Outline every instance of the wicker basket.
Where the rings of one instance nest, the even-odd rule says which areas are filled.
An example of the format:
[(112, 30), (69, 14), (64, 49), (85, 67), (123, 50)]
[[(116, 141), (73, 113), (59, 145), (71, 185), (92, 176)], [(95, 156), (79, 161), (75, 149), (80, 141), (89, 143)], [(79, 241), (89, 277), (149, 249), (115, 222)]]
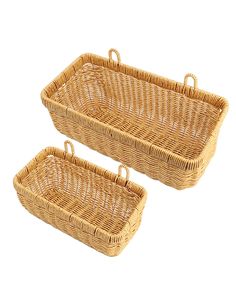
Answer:
[[(217, 136), (228, 107), (226, 100), (216, 95), (197, 89), (197, 78), (191, 74), (187, 74), (184, 79), (184, 84), (177, 82), (121, 64), (120, 54), (112, 48), (109, 52), (109, 59), (91, 54), (85, 54), (80, 57), (67, 68), (52, 82), (41, 93), (43, 103), (49, 110), (55, 126), (60, 132), (78, 141), (135, 169), (178, 189), (186, 188), (194, 185), (203, 173), (215, 150)], [(187, 84), (189, 78), (194, 79), (194, 88)], [(116, 53), (117, 61), (112, 60), (112, 53)]]
[[(107, 255), (112, 256), (118, 255), (127, 244), (137, 230), (140, 224), (142, 213), (146, 199), (146, 193), (143, 188), (129, 181), (129, 172), (126, 166), (120, 164), (118, 175), (112, 173), (95, 165), (74, 156), (74, 147), (69, 141), (65, 141), (65, 152), (53, 147), (49, 147), (40, 152), (34, 159), (15, 176), (14, 181), (14, 185), (21, 203), (29, 212), (55, 227), (90, 246), (95, 249)], [(122, 167), (126, 170), (126, 178), (121, 176)], [(70, 143), (72, 154), (68, 153), (67, 146)]]

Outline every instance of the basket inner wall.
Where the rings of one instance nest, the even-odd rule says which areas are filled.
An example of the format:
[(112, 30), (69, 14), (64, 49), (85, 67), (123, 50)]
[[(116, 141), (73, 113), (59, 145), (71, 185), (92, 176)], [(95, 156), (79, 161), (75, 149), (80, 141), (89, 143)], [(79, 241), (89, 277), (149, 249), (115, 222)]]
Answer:
[(203, 101), (192, 99), (182, 94), (158, 86), (123, 73), (114, 71), (105, 67), (96, 65), (91, 63), (85, 63), (72, 77), (51, 96), (52, 99), (70, 108), (96, 119), (101, 122), (112, 126), (159, 147), (164, 148), (176, 154), (189, 159), (194, 159), (198, 157), (206, 144), (220, 117), (221, 109)]
[(45, 199), (88, 222), (95, 226), (104, 230), (111, 234), (117, 234), (121, 231), (141, 199), (139, 195), (93, 172), (82, 167), (77, 166), (70, 162), (52, 155), (46, 157), (44, 160), (37, 164), (36, 168), (31, 171), (22, 181), (22, 185), (29, 189), (36, 194), (41, 196)]

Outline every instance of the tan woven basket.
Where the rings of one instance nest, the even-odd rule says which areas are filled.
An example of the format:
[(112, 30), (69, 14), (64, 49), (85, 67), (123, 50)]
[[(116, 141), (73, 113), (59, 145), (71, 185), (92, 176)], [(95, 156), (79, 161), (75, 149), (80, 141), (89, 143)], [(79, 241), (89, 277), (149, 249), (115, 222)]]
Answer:
[[(142, 172), (153, 178), (178, 189), (186, 188), (194, 185), (203, 173), (215, 150), (216, 142), (219, 130), (226, 113), (228, 105), (225, 99), (197, 88), (197, 78), (191, 74), (186, 74), (183, 84), (122, 64), (119, 53), (112, 48), (109, 52), (109, 59), (91, 54), (84, 54), (76, 60), (42, 91), (42, 102), (48, 108), (56, 128), (62, 133), (89, 146), (94, 149)], [(194, 79), (194, 87), (187, 85), (188, 78)], [(112, 60), (112, 53), (116, 53), (117, 61)]]
[[(129, 171), (127, 167), (123, 165), (119, 165), (119, 171), (117, 175), (79, 158), (74, 156), (74, 147), (69, 141), (65, 141), (65, 152), (53, 147), (48, 147), (42, 151), (26, 166), (14, 177), (14, 185), (21, 203), (29, 212), (55, 227), (99, 251), (107, 255), (112, 256), (118, 255), (135, 233), (140, 225), (142, 213), (146, 199), (146, 193), (143, 188), (129, 181)], [(126, 171), (126, 177), (121, 177), (121, 171), (123, 167)], [(72, 154), (68, 153), (67, 145), (71, 146)]]

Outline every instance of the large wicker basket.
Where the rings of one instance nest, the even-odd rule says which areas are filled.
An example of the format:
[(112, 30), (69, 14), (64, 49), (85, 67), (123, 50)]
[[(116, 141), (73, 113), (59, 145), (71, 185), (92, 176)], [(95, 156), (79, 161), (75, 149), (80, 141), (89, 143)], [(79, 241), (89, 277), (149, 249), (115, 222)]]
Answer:
[[(178, 189), (186, 188), (194, 185), (203, 173), (215, 150), (218, 133), (228, 107), (226, 100), (222, 97), (197, 89), (197, 78), (191, 74), (186, 74), (183, 84), (122, 64), (119, 53), (111, 48), (108, 59), (91, 54), (84, 54), (76, 60), (42, 91), (42, 102), (48, 108), (56, 128), (62, 133), (89, 146), (94, 149), (142, 172), (153, 178)], [(194, 78), (194, 87), (187, 85), (188, 78)], [(117, 56), (117, 62), (112, 59), (113, 51)]]
[[(117, 175), (79, 158), (74, 156), (74, 147), (69, 141), (65, 141), (65, 152), (51, 146), (43, 150), (26, 166), (14, 177), (14, 185), (20, 200), (23, 205), (29, 212), (55, 227), (101, 252), (107, 255), (112, 256), (118, 255), (127, 244), (137, 230), (140, 224), (142, 213), (146, 199), (146, 193), (143, 188), (129, 181), (129, 172), (127, 167), (123, 165), (119, 166), (119, 171)], [(121, 177), (121, 171), (123, 167), (126, 171), (126, 177)], [(71, 144), (72, 154), (68, 153), (67, 148), (67, 144)]]

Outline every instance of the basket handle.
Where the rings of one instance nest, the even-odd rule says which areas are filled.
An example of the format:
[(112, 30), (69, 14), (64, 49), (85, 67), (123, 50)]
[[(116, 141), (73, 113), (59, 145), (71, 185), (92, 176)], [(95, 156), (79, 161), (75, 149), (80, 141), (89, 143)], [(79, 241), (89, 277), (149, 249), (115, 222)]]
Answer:
[(129, 178), (130, 174), (129, 169), (126, 165), (120, 164), (118, 168), (118, 176), (122, 176), (122, 170), (123, 168), (126, 172), (126, 174), (125, 179), (128, 180), (129, 180)]
[(193, 74), (191, 73), (187, 73), (184, 78), (184, 85), (187, 85), (188, 83), (188, 79), (191, 78), (193, 79), (194, 83), (194, 89), (197, 89), (198, 87), (198, 81), (197, 77)]
[(113, 52), (116, 56), (118, 64), (122, 63), (121, 62), (121, 59), (120, 54), (116, 49), (112, 48), (108, 51), (109, 60), (112, 61), (114, 61), (112, 57)]
[(64, 142), (64, 144), (65, 152), (68, 153), (68, 144), (70, 146), (70, 150), (72, 155), (76, 154), (75, 153), (74, 146), (71, 141), (67, 140)]

